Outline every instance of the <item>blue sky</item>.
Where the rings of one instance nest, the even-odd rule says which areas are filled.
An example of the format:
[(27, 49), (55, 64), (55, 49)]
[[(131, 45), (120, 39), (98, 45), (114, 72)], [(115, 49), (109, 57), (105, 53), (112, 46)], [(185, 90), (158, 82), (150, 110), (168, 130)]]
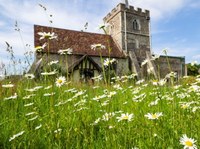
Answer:
[[(28, 50), (34, 48), (33, 41), (33, 25), (36, 24), (49, 26), (47, 15), (52, 14), (53, 26), (56, 27), (76, 30), (80, 30), (84, 29), (84, 25), (87, 21), (89, 24), (87, 32), (100, 32), (97, 28), (99, 24), (102, 24), (102, 18), (116, 6), (116, 5), (123, 0), (0, 0), (0, 63), (9, 63), (5, 41), (11, 44), (15, 53), (18, 58), (23, 58), (23, 53)], [(150, 10), (151, 14), (151, 25), (152, 47), (152, 51), (157, 54), (161, 54), (163, 49), (167, 49), (169, 55), (178, 56), (186, 56), (186, 63), (196, 61), (200, 64), (200, 41), (199, 43), (200, 35), (200, 0), (166, 0), (168, 1), (160, 0), (129, 0), (130, 5)], [(21, 30), (22, 40), (21, 39), (19, 33), (14, 30), (15, 22), (16, 20)], [(38, 4), (44, 5), (47, 9), (46, 13)], [(23, 44), (30, 44), (30, 48), (24, 48)]]

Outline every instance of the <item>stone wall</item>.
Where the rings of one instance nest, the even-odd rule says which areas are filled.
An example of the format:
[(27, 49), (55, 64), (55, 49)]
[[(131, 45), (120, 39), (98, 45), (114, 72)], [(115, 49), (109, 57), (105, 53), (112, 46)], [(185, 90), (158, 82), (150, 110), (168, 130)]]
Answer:
[[(160, 57), (155, 63), (158, 69), (158, 72), (161, 78), (164, 78), (170, 71), (170, 70), (177, 73), (177, 77), (179, 78), (184, 76), (185, 74), (185, 57), (177, 57), (167, 56), (169, 57), (165, 56), (160, 56)], [(169, 65), (168, 63), (169, 60)]]

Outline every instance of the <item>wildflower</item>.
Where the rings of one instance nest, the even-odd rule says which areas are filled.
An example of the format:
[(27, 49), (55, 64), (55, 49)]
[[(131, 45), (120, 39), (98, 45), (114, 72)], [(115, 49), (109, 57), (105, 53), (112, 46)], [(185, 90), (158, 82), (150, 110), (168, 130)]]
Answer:
[(44, 87), (42, 86), (36, 86), (36, 87), (29, 89), (24, 89), (29, 92), (34, 92)]
[(91, 78), (96, 81), (99, 81), (103, 79), (102, 75), (101, 75)]
[(141, 64), (141, 66), (143, 66), (148, 63), (148, 60), (146, 58)]
[(42, 96), (48, 97), (46, 96), (52, 96), (56, 93), (54, 92), (50, 93), (46, 93)]
[(35, 127), (35, 130), (37, 130), (41, 128), (42, 126), (42, 124), (40, 124), (40, 125)]
[(153, 67), (149, 67), (147, 70), (148, 74), (149, 74), (153, 73), (154, 69)]
[(182, 109), (186, 109), (190, 107), (190, 103), (181, 103), (181, 107)]
[(47, 43), (45, 43), (41, 46), (36, 46), (35, 49), (36, 52), (42, 52), (47, 45)]
[(96, 119), (92, 125), (96, 125), (97, 124), (100, 122), (101, 118), (97, 118), (99, 119)]
[(17, 93), (15, 93), (14, 96), (12, 96), (4, 98), (4, 100), (16, 99), (17, 97)]
[(118, 90), (122, 90), (123, 88), (119, 85), (121, 84), (117, 84), (112, 87)]
[(9, 142), (20, 136), (24, 134), (25, 131), (22, 131), (12, 136), (9, 140)]
[(138, 76), (136, 75), (138, 74), (134, 73), (126, 77), (129, 79), (133, 79)]
[(109, 98), (110, 98), (116, 94), (118, 93), (115, 91), (112, 92), (111, 92), (106, 96)]
[(107, 23), (103, 24), (101, 24), (99, 25), (99, 29), (101, 29), (105, 30), (105, 28), (106, 28), (111, 25)]
[(158, 104), (158, 102), (160, 99), (159, 98), (157, 99), (156, 100), (149, 103), (148, 106), (153, 106)]
[(101, 102), (101, 106), (105, 106), (109, 104), (109, 102), (108, 104), (109, 100), (104, 101), (102, 104)]
[(166, 79), (162, 79), (157, 83), (161, 86), (162, 86), (166, 84), (167, 80)]
[(116, 63), (116, 59), (114, 59), (114, 58), (110, 60), (109, 58), (108, 58), (104, 60), (104, 66), (109, 66), (109, 65), (114, 63), (115, 61)]
[(25, 104), (24, 107), (28, 107), (34, 105), (34, 103), (28, 103), (30, 104)]
[(60, 76), (60, 77), (56, 79), (56, 85), (57, 87), (61, 87), (66, 81), (66, 78), (62, 76)]
[(30, 79), (34, 79), (36, 77), (32, 74), (25, 74), (25, 78)]
[(136, 83), (137, 85), (142, 84), (145, 80), (143, 78), (142, 80), (138, 80)]
[(51, 85), (46, 87), (43, 89), (47, 90), (53, 87), (51, 86), (53, 85)]
[(175, 72), (171, 72), (164, 77), (166, 78), (176, 78), (177, 77), (177, 73)]
[(156, 86), (160, 83), (156, 80), (152, 80), (152, 84), (155, 86)]
[(104, 93), (103, 95), (97, 96), (96, 96), (91, 100), (99, 101), (101, 99), (105, 98), (106, 96)]
[(74, 107), (84, 105), (86, 102), (86, 100), (84, 99), (78, 102), (79, 103), (74, 104)]
[(200, 91), (200, 87), (197, 85), (194, 85), (190, 86), (188, 91), (191, 92), (199, 92)]
[(111, 129), (115, 127), (116, 126), (111, 126), (111, 125), (107, 128)]
[(144, 93), (139, 95), (137, 95), (139, 96), (135, 95), (132, 100), (135, 102), (140, 102), (144, 100), (146, 96), (146, 94)]
[(196, 110), (200, 109), (200, 107), (198, 107), (196, 106), (192, 108), (192, 112), (195, 113), (196, 111)]
[(74, 88), (70, 89), (64, 91), (65, 93), (69, 92), (74, 93), (79, 92)]
[(197, 149), (197, 146), (195, 144), (196, 140), (192, 138), (188, 138), (186, 134), (182, 134), (184, 135), (180, 138), (180, 144), (183, 145), (184, 145), (184, 149)]
[(38, 116), (36, 116), (30, 119), (28, 119), (28, 121), (32, 121), (38, 118)]
[(100, 86), (94, 86), (93, 89), (101, 88), (100, 87)]
[(60, 50), (59, 49), (58, 54), (63, 55), (68, 54), (66, 55), (71, 55), (73, 51), (73, 49), (69, 48), (67, 49)]
[(102, 116), (102, 120), (107, 121), (114, 116), (115, 116), (115, 113), (111, 112), (113, 113), (106, 113)]
[(54, 31), (53, 33), (47, 32), (49, 33), (43, 32), (38, 32), (39, 33), (37, 34), (41, 36), (39, 40), (46, 39), (51, 39), (49, 40), (53, 39), (57, 39), (57, 35), (55, 35)]
[(183, 79), (185, 79), (189, 78), (189, 76), (183, 76)]
[(28, 113), (24, 116), (29, 116), (35, 114), (37, 112), (31, 112), (29, 113)]
[(178, 85), (174, 86), (174, 89), (178, 89), (182, 86), (181, 85)]
[(99, 50), (104, 49), (106, 48), (104, 45), (100, 44), (93, 44), (92, 46), (91, 44), (91, 49), (96, 50), (97, 49), (101, 49)]
[(4, 88), (11, 88), (15, 86), (12, 84), (6, 84), (1, 86)]
[(54, 71), (48, 72), (42, 72), (41, 75), (47, 76), (54, 75), (58, 72), (55, 70)]
[(36, 95), (37, 94), (33, 94), (25, 96), (24, 95), (23, 99), (28, 99)]
[(56, 60), (54, 61), (52, 61), (47, 64), (50, 65), (56, 64), (60, 61)]
[(85, 94), (86, 90), (84, 91), (80, 91), (75, 94), (72, 98), (77, 98), (77, 97), (82, 95)]
[(124, 120), (131, 121), (133, 117), (133, 114), (130, 114), (130, 116), (127, 112), (126, 114), (121, 114), (120, 118), (119, 116), (118, 118), (117, 116), (118, 122)]
[(158, 112), (154, 114), (150, 113), (148, 113), (144, 116), (146, 117), (147, 117), (147, 118), (152, 120), (157, 119), (161, 116), (163, 116), (162, 112)]
[(55, 130), (54, 133), (58, 133), (62, 131), (62, 129), (58, 128), (60, 129)]
[(191, 61), (191, 66), (197, 65), (197, 61), (193, 61), (192, 63)]
[(155, 60), (160, 58), (160, 55), (153, 55), (151, 60)]

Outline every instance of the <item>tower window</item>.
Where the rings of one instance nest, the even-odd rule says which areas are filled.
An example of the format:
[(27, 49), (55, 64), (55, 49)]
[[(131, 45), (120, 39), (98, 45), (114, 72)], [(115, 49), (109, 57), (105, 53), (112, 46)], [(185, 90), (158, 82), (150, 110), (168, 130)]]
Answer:
[(133, 19), (133, 29), (136, 30), (140, 30), (140, 28), (139, 21), (135, 19), (134, 21)]

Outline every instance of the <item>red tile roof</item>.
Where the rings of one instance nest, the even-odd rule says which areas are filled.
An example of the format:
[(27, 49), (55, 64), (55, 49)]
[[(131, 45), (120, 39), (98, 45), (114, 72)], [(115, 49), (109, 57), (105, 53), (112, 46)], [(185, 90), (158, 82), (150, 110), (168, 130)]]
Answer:
[[(109, 52), (108, 47), (109, 47), (109, 43), (110, 41), (110, 46), (112, 50), (111, 49), (110, 57), (120, 58), (124, 58), (126, 57), (123, 52), (121, 52), (117, 45), (115, 43), (110, 35), (106, 35), (102, 34), (92, 33), (63, 29), (48, 27), (36, 25), (34, 25), (34, 40), (35, 46), (39, 46), (43, 45), (46, 39), (39, 40), (40, 36), (36, 33), (41, 32), (54, 32), (58, 37), (57, 41), (54, 39), (50, 41), (50, 46), (49, 52), (52, 53), (56, 53), (61, 49), (73, 48), (73, 54), (78, 55), (80, 55), (99, 56), (99, 52), (100, 51), (91, 49), (91, 45), (96, 44), (101, 44), (107, 47), (105, 48), (107, 49), (102, 49), (102, 56), (108, 57), (109, 56)], [(47, 52), (47, 48), (45, 48), (46, 53)]]

